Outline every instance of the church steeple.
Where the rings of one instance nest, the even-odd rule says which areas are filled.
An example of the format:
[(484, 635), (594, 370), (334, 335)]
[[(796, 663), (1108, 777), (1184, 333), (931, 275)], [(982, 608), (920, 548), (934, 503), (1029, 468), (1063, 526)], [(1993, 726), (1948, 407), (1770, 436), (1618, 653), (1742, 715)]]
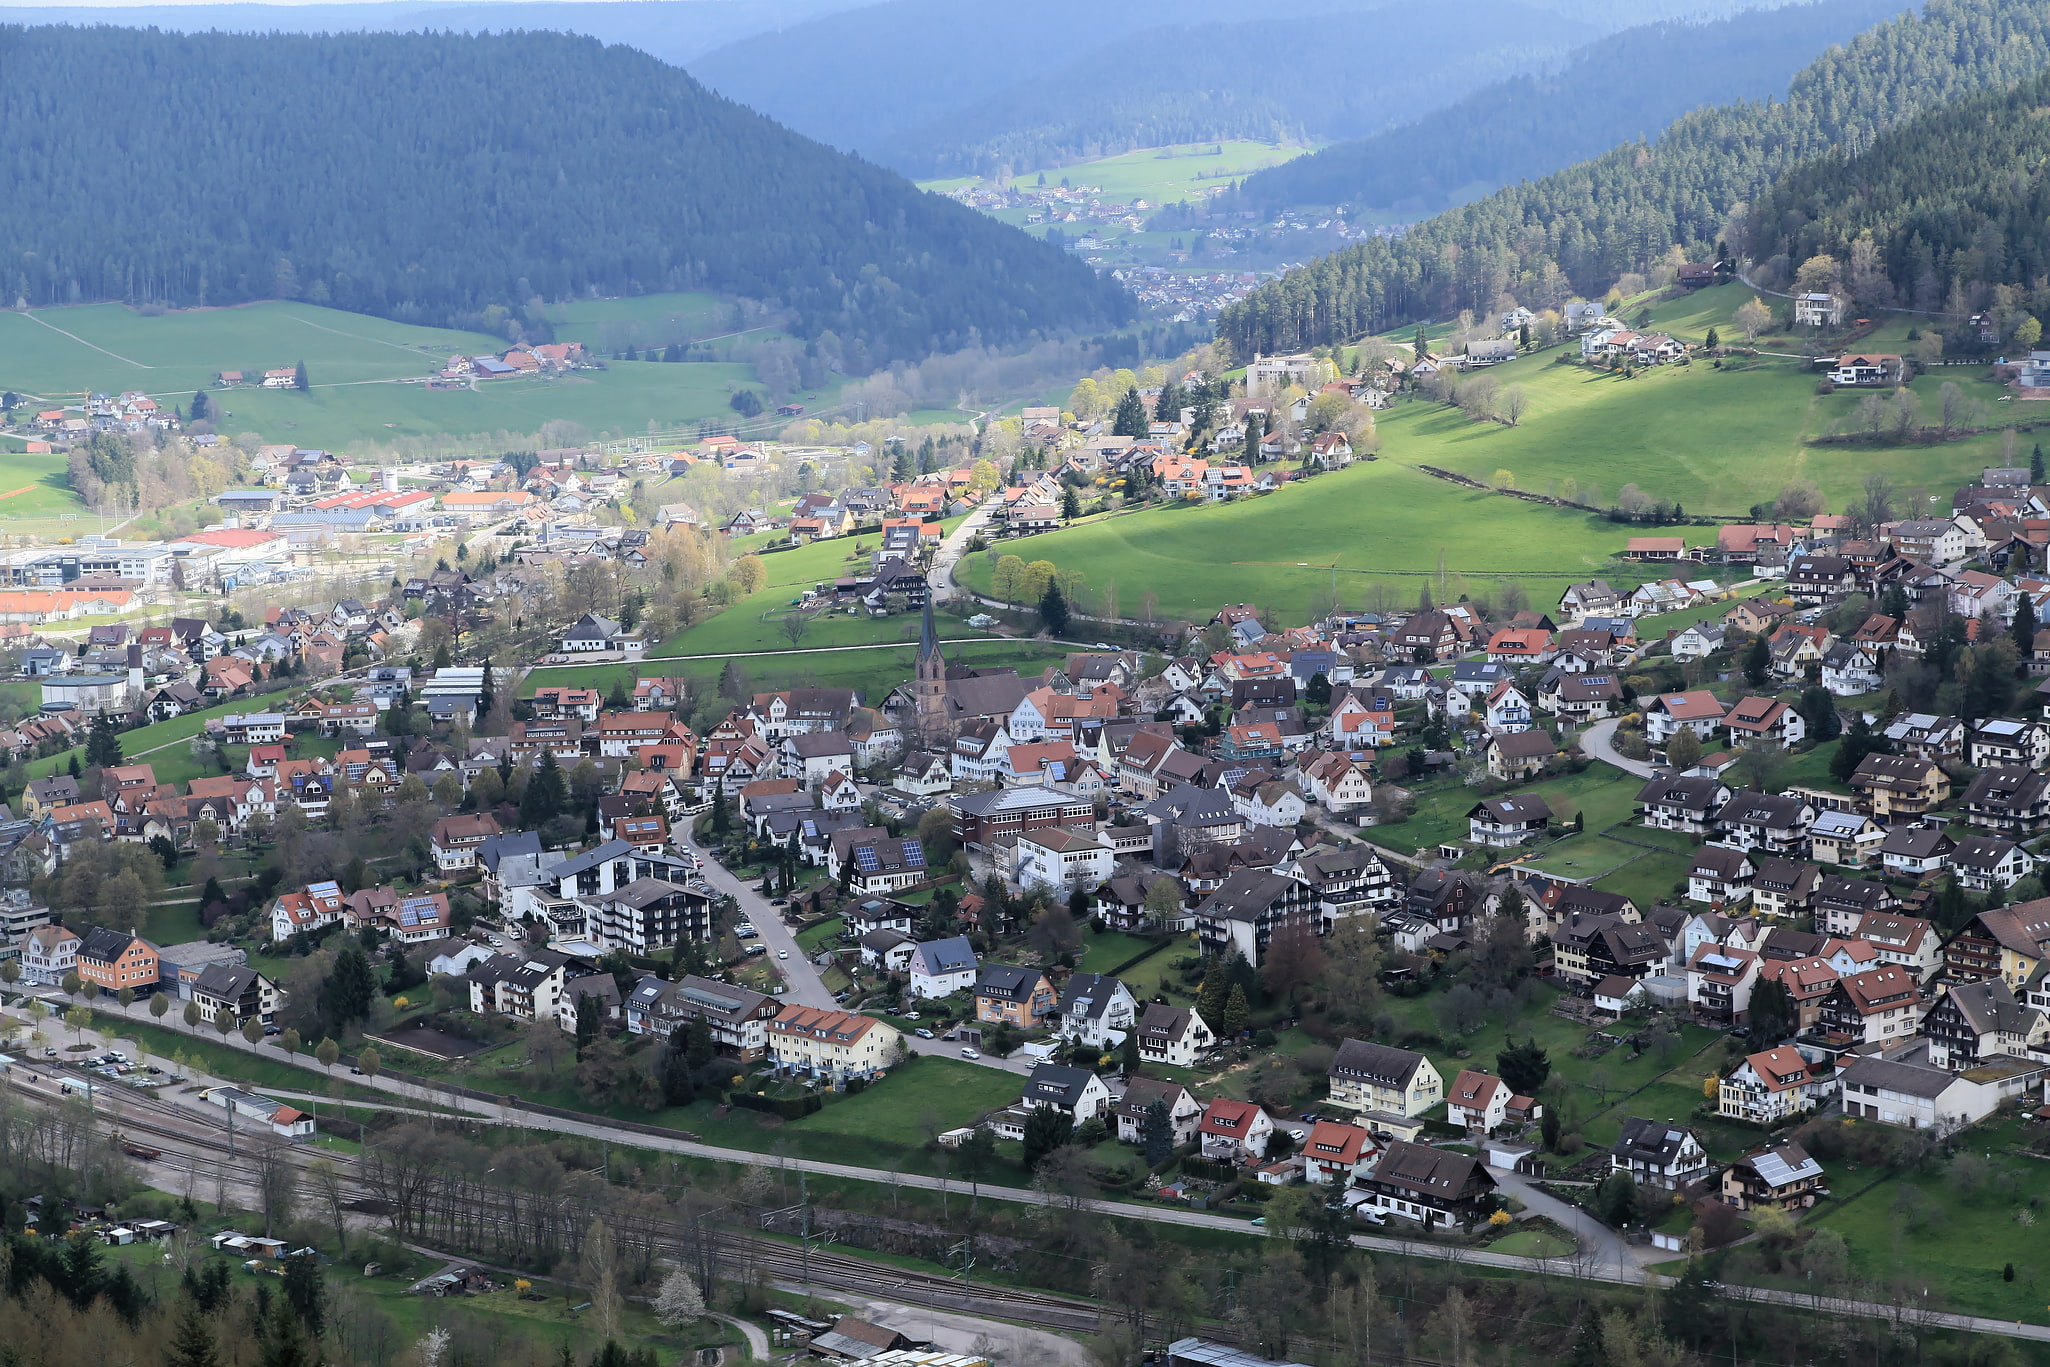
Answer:
[(952, 729), (948, 719), (946, 693), (946, 664), (940, 648), (931, 600), (929, 594), (923, 606), (920, 644), (916, 664), (914, 694), (916, 710), (915, 727), (918, 747), (929, 752), (942, 752), (952, 744)]
[[(940, 659), (940, 654), (935, 621), (930, 593), (928, 593), (923, 609), (920, 645), (917, 660), (922, 667), (928, 659)], [(942, 662), (942, 677), (944, 673), (944, 667)]]

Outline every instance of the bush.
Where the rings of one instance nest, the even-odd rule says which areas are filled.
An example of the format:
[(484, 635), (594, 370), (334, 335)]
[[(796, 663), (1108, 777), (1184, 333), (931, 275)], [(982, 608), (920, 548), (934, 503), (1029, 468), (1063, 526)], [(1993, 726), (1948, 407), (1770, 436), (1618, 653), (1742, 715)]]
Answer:
[(747, 1092), (734, 1092), (728, 1100), (737, 1107), (778, 1115), (787, 1120), (794, 1120), (819, 1111), (823, 1106), (822, 1098), (814, 1092), (802, 1096), (774, 1098)]

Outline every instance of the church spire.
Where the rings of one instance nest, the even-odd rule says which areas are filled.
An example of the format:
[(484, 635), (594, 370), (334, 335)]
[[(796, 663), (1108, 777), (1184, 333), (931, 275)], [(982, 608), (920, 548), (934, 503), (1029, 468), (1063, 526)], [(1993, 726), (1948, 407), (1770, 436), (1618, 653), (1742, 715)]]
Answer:
[(917, 659), (922, 664), (931, 659), (937, 659), (939, 655), (939, 647), (930, 591), (923, 606), (920, 646)]

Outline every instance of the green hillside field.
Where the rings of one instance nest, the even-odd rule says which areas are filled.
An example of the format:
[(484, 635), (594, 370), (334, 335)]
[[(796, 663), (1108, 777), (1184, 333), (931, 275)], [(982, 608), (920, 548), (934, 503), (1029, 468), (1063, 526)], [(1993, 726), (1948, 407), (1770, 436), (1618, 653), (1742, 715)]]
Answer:
[[(1032, 189), (1042, 173), (1050, 186), (1062, 183), (1097, 186), (1111, 201), (1144, 198), (1156, 204), (1203, 198), (1230, 180), (1292, 159), (1316, 149), (1252, 140), (1214, 141), (1143, 149), (1014, 176), (1009, 183), (1017, 189)], [(921, 188), (943, 192), (979, 183), (975, 176), (921, 182)]]
[[(1273, 606), (1294, 621), (1331, 591), (1333, 563), (1340, 604), (1371, 604), (1376, 586), (1394, 604), (1414, 603), (1444, 557), (1449, 593), (1484, 592), (1514, 578), (1534, 603), (1551, 601), (1571, 581), (1599, 575), (1621, 586), (1644, 576), (1612, 559), (1638, 527), (1451, 484), (1420, 469), (1430, 466), (1536, 493), (1566, 494), (1607, 507), (1632, 482), (1654, 499), (1680, 502), (1689, 515), (1740, 519), (1795, 480), (1810, 480), (1838, 510), (1858, 495), (1869, 471), (1884, 471), (1900, 490), (1900, 511), (1926, 507), (2001, 458), (2000, 431), (1945, 443), (1884, 446), (1807, 444), (1849, 414), (1861, 396), (1851, 391), (1817, 395), (1815, 370), (1798, 356), (1755, 358), (1721, 371), (1706, 363), (1651, 369), (1631, 379), (1556, 362), (1557, 349), (1496, 367), (1488, 375), (1497, 386), (1522, 388), (1529, 404), (1518, 427), (1470, 419), (1457, 409), (1422, 398), (1398, 401), (1379, 421), (1380, 459), (1233, 505), (1169, 507), (1116, 516), (1000, 548), (1085, 574), (1088, 605), (1114, 579), (1122, 615), (1132, 616), (1146, 587), (1158, 593), (1161, 616), (1206, 618), (1221, 603), (1247, 601)], [(1655, 306), (1655, 325), (1699, 342), (1711, 325), (1732, 338), (1734, 310), (1752, 293), (1732, 284)], [(1932, 421), (1941, 384), (1953, 379), (1984, 404), (1986, 422), (1998, 425), (2035, 417), (2033, 410), (1995, 401), (2001, 393), (1977, 368), (1943, 367), (1913, 383)], [(978, 555), (963, 561), (961, 576), (980, 592), (990, 592), (992, 559)], [(1688, 527), (1690, 542), (1713, 540), (1711, 527)], [(1888, 321), (1879, 335), (1904, 336), (1907, 324)], [(1767, 338), (1760, 349), (1790, 351), (1792, 342)]]
[[(224, 431), (255, 431), (273, 440), (333, 448), (402, 436), (534, 431), (550, 419), (566, 419), (597, 433), (633, 434), (713, 416), (734, 417), (726, 403), (733, 386), (752, 384), (752, 367), (737, 363), (611, 363), (608, 369), (552, 380), (500, 380), (468, 390), (437, 391), (391, 381), (428, 374), (450, 355), (502, 350), (504, 342), (484, 334), (414, 326), (300, 303), (272, 302), (239, 307), (144, 314), (117, 303), (0, 314), (0, 386), (55, 405), (89, 392), (139, 390), (163, 402), (184, 405), (220, 371), (283, 368), (304, 360), (312, 387), (309, 391), (218, 390)], [(568, 334), (603, 321), (603, 306), (642, 301), (593, 301), (569, 321)], [(666, 296), (648, 316), (707, 305), (696, 296)], [(808, 395), (800, 399), (814, 408), (831, 396)]]

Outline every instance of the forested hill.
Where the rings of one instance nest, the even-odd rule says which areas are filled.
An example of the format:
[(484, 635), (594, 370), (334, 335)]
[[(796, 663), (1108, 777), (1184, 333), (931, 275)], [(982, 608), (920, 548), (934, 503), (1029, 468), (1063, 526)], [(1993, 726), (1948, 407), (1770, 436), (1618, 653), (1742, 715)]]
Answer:
[(1821, 56), (1794, 79), (1784, 100), (1714, 107), (1685, 115), (1653, 143), (1628, 143), (1586, 163), (1504, 190), (1426, 221), (1397, 241), (1374, 240), (1342, 250), (1264, 286), (1220, 316), (1219, 334), (1243, 354), (1322, 343), (1468, 307), (1485, 310), (1504, 289), (1535, 306), (1603, 290), (1623, 272), (1645, 268), (1676, 243), (1703, 255), (1746, 207), (1786, 171), (1824, 152), (1865, 149), (1883, 129), (1956, 98), (2025, 78), (2050, 62), (2050, 0), (1929, 0), (1922, 13), (1888, 22)]
[[(1030, 170), (1141, 147), (1239, 137), (1334, 140), (1411, 121), (1501, 76), (1529, 70), (1595, 37), (1656, 20), (1775, 7), (1786, 0), (1479, 0), (1434, 8), (1355, 0), (1067, 0), (880, 0), (733, 42), (690, 63), (709, 85), (808, 134), (920, 177)], [(1611, 140), (1643, 126), (1627, 119)]]
[(1625, 134), (1654, 134), (1680, 115), (1705, 104), (1772, 97), (1818, 53), (1903, 10), (1902, 0), (1825, 0), (1703, 24), (1675, 22), (1645, 25), (1590, 42), (1550, 72), (1518, 75), (1490, 84), (1422, 120), (1328, 147), (1248, 177), (1239, 192), (1238, 205), (1267, 214), (1292, 206), (1349, 206), (1354, 216), (1422, 215), (1602, 153)]
[(32, 305), (103, 299), (199, 306), (287, 296), (405, 320), (501, 330), (505, 314), (576, 296), (707, 289), (787, 306), (805, 336), (834, 332), (849, 371), (934, 351), (1122, 323), (1133, 314), (1130, 296), (1051, 246), (794, 133), (705, 89), (684, 72), (631, 49), (560, 34), (179, 35), (120, 28), (0, 27), (0, 286)]
[(1971, 96), (1891, 129), (1858, 154), (1820, 158), (1788, 174), (1754, 208), (1745, 245), (1759, 259), (1781, 256), (1793, 267), (1818, 256), (1833, 257), (1843, 272), (1843, 282), (1861, 306), (1903, 305), (1963, 312), (1962, 296), (1983, 285), (2034, 285), (2039, 293), (2050, 270), (2050, 99), (2050, 69), (2013, 86)]

